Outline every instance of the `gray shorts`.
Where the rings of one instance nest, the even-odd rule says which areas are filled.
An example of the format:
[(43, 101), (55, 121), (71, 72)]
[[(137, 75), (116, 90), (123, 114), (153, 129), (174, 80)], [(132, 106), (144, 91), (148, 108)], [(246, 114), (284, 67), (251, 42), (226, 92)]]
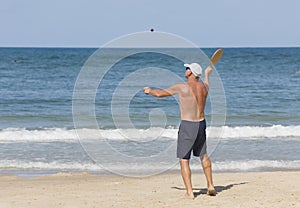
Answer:
[(206, 138), (206, 122), (205, 120), (198, 122), (188, 121), (182, 120), (179, 129), (178, 133), (177, 148), (177, 157), (181, 159), (190, 159), (191, 152), (193, 149), (193, 155), (198, 157), (200, 156), (201, 157), (207, 153)]

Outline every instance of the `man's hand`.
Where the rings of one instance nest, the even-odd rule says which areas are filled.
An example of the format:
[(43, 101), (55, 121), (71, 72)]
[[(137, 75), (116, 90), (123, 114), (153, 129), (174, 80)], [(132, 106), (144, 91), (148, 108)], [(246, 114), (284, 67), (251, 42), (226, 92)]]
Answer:
[(150, 93), (152, 89), (149, 87), (144, 87), (144, 93), (146, 94), (150, 94)]

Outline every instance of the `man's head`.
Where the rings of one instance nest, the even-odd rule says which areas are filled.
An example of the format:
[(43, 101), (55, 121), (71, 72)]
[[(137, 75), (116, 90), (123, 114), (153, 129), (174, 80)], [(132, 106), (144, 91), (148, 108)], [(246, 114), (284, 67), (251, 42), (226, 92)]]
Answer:
[(202, 69), (200, 65), (196, 63), (191, 63), (193, 64), (184, 64), (184, 65), (186, 68), (186, 72), (185, 74), (186, 78), (187, 78), (192, 75), (193, 75), (197, 78), (199, 78), (200, 77), (202, 73)]

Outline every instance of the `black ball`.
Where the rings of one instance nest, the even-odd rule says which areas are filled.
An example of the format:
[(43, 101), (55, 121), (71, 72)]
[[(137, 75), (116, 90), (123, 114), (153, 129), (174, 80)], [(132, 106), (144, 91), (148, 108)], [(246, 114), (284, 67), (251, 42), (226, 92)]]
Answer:
[(149, 30), (152, 32), (154, 32), (154, 29), (152, 28)]

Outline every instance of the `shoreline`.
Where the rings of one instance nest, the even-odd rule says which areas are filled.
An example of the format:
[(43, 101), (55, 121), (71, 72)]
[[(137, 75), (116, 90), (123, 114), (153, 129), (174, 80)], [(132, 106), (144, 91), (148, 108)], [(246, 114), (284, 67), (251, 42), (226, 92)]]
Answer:
[(180, 173), (169, 173), (139, 178), (135, 178), (108, 174), (70, 173), (59, 173), (50, 175), (31, 178), (25, 178), (8, 175), (0, 175), (0, 207), (10, 208), (19, 207), (25, 208), (30, 207), (73, 207), (133, 207), (213, 207), (286, 207), (295, 207), (300, 201), (299, 179), (300, 175), (300, 171), (251, 172), (223, 173), (217, 173), (213, 174), (215, 187), (218, 193), (215, 197), (206, 196), (206, 184), (204, 175), (194, 171), (192, 177), (194, 192), (196, 196), (195, 200), (189, 200), (184, 198), (185, 190)]
[[(132, 174), (124, 175), (112, 172), (105, 170), (100, 171), (78, 170), (0, 170), (0, 176), (8, 176), (27, 179), (35, 178), (51, 176), (58, 174), (68, 174), (72, 175), (83, 174), (87, 174), (93, 176), (116, 176), (132, 178), (144, 178), (153, 177), (157, 175), (169, 175), (180, 174), (180, 168), (176, 169), (173, 169), (160, 172), (159, 173), (146, 175), (141, 173)], [(251, 173), (261, 173), (284, 172), (300, 172), (300, 169), (291, 169), (279, 168), (275, 169), (251, 170), (213, 170), (213, 174), (233, 174), (238, 173), (236, 174)], [(192, 174), (204, 174), (203, 169), (194, 169), (191, 167)]]

